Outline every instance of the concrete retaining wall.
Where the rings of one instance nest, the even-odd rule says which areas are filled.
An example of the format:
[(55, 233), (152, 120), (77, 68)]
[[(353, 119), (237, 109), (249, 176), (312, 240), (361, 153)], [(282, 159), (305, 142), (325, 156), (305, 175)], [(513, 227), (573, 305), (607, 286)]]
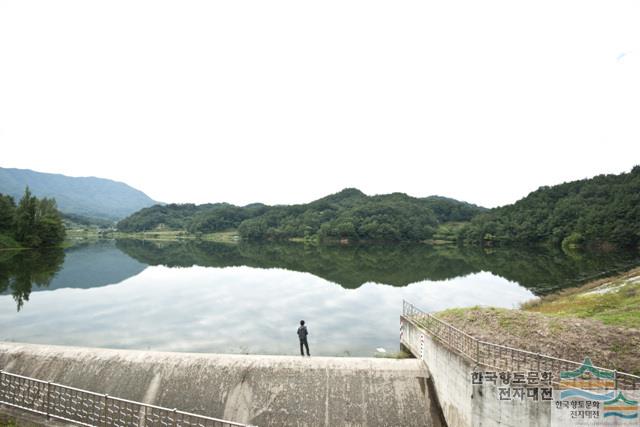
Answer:
[(549, 426), (551, 419), (552, 402), (536, 402), (532, 400), (521, 400), (503, 401), (499, 400), (497, 386), (492, 384), (472, 385), (472, 371), (496, 370), (479, 366), (465, 357), (451, 350), (423, 331), (408, 319), (402, 317), (402, 336), (401, 343), (411, 351), (415, 356), (424, 360), (428, 368), (446, 422), (449, 427), (491, 426), (512, 427), (536, 427)]
[(223, 355), (131, 351), (4, 343), (0, 343), (0, 369), (10, 372), (123, 398), (210, 416), (262, 426), (440, 426), (426, 385), (424, 363), (415, 359), (400, 360), (367, 358), (347, 358)]

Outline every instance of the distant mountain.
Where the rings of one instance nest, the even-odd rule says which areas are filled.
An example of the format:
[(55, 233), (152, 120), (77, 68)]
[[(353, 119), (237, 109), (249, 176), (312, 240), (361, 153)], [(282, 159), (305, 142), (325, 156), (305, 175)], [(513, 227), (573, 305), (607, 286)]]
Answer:
[(101, 178), (91, 177), (71, 177), (59, 174), (43, 173), (25, 169), (0, 168), (0, 193), (12, 195), (17, 203), (24, 193), (25, 186), (29, 186), (33, 194), (39, 197), (55, 198), (60, 211), (67, 214), (113, 221), (119, 220), (141, 209), (157, 203), (144, 193), (123, 183)]

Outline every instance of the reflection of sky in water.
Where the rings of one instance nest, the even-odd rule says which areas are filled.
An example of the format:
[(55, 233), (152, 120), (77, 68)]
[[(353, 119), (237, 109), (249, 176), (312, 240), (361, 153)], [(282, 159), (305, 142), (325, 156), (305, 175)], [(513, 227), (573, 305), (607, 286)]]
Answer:
[(52, 344), (179, 351), (233, 353), (294, 354), (298, 352), (296, 329), (300, 318), (308, 321), (311, 355), (372, 355), (378, 346), (394, 352), (398, 347), (398, 330), (403, 298), (428, 311), (454, 307), (480, 305), (511, 307), (534, 296), (531, 292), (517, 284), (485, 272), (439, 282), (424, 281), (401, 287), (367, 283), (356, 289), (347, 289), (310, 274), (277, 269), (258, 269), (247, 267), (209, 268), (202, 267), (170, 268), (157, 266), (148, 268), (138, 275), (116, 285), (85, 289), (63, 289), (32, 293), (29, 301), (18, 314), (11, 295), (0, 296), (0, 340)]

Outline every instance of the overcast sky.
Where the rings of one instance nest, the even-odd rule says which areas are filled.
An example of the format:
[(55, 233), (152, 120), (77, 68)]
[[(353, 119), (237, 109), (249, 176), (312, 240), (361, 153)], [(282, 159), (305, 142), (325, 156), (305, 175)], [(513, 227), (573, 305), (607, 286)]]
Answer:
[(99, 176), (125, 182), (164, 202), (292, 203), (309, 201), (345, 187), (357, 187), (369, 194), (401, 191), (415, 196), (444, 195), (487, 206), (511, 203), (538, 187), (605, 173), (621, 173), (640, 163), (640, 1), (620, 1), (373, 1), (230, 0), (226, 1), (0, 1), (0, 6), (0, 165), (78, 176)]

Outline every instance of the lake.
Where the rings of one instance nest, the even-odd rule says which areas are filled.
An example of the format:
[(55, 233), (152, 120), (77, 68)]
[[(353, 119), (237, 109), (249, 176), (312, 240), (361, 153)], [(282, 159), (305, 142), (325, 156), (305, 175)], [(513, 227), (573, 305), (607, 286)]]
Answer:
[(541, 250), (483, 250), (478, 248), (432, 247), (426, 245), (358, 246), (307, 246), (300, 244), (223, 244), (208, 242), (158, 242), (131, 240), (108, 240), (77, 245), (65, 250), (0, 252), (0, 341), (171, 351), (264, 354), (299, 354), (296, 331), (300, 318), (307, 321), (312, 355), (343, 356), (373, 356), (380, 347), (391, 353), (398, 350), (399, 322), (403, 298), (429, 312), (453, 307), (487, 305), (511, 308), (534, 297), (640, 264), (639, 254), (628, 252), (582, 255), (567, 255), (559, 251)]

